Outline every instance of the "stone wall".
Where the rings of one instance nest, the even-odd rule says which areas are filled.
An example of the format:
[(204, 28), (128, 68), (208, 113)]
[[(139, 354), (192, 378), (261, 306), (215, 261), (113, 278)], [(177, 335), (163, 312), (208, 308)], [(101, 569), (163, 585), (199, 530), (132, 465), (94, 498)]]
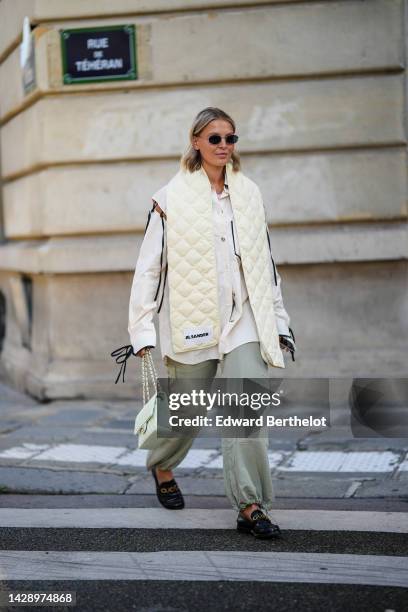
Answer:
[[(407, 262), (407, 93), (406, 64), (407, 8), (405, 0), (280, 1), (178, 0), (0, 0), (0, 122), (4, 242), (0, 244), (0, 290), (6, 298), (6, 334), (1, 354), (1, 364), (15, 384), (40, 398), (133, 396), (140, 362), (132, 357), (127, 385), (113, 385), (116, 370), (109, 352), (128, 342), (127, 313), (132, 276), (152, 194), (176, 172), (193, 116), (208, 104), (223, 108), (237, 120), (243, 170), (260, 185), (266, 204), (274, 254), (282, 278), (285, 303), (290, 313), (299, 351), (295, 364), (289, 361), (285, 376), (405, 376), (408, 329)], [(128, 24), (136, 25), (139, 80), (63, 86), (59, 28)], [(18, 53), (23, 19), (26, 14), (30, 19), (35, 39), (37, 86), (29, 95), (23, 93)]]

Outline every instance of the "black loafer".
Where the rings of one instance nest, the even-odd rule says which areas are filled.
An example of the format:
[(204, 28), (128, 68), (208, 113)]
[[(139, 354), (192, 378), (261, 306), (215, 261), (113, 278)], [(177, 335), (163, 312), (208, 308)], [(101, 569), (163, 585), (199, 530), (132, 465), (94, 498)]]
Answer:
[(160, 503), (166, 508), (175, 510), (184, 508), (184, 500), (181, 492), (175, 480), (173, 479), (160, 483), (158, 481), (154, 467), (151, 471), (156, 483), (156, 491), (157, 497)]
[(259, 509), (255, 509), (251, 514), (251, 518), (250, 520), (244, 517), (240, 512), (237, 519), (237, 531), (241, 532), (250, 533), (256, 537), (256, 538), (265, 539), (277, 537), (281, 537), (281, 531), (278, 525), (273, 524), (268, 516)]

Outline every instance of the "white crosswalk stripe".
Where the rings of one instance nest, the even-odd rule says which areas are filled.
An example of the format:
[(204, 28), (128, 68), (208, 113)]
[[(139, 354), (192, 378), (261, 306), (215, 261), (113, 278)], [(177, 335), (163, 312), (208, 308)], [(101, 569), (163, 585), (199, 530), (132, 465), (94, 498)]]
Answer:
[(244, 581), (328, 583), (335, 584), (357, 584), (408, 587), (408, 559), (404, 557), (314, 553), (206, 551), (114, 552), (32, 551), (1, 551), (0, 556), (1, 579), (14, 580), (169, 580)]
[[(387, 473), (396, 470), (407, 471), (408, 459), (404, 459), (398, 452), (386, 451), (269, 451), (268, 455), (271, 468), (284, 472), (371, 473)], [(11, 447), (0, 452), (0, 460), (16, 459), (28, 463), (39, 464), (43, 462), (62, 462), (77, 465), (81, 463), (93, 463), (107, 465), (128, 466), (138, 468), (145, 468), (147, 451), (140, 449), (130, 449), (126, 447), (97, 445), (62, 443), (52, 446), (43, 444), (23, 443), (18, 446)], [(222, 456), (219, 450), (192, 448), (178, 468), (185, 469), (194, 469), (204, 467), (208, 469), (222, 469)]]
[[(236, 513), (231, 509), (197, 509), (191, 508), (176, 512), (170, 512), (163, 508), (97, 508), (89, 509), (67, 508), (38, 509), (0, 508), (0, 527), (41, 528), (113, 528), (164, 529), (235, 529)], [(329, 531), (378, 531), (386, 533), (408, 533), (408, 514), (400, 512), (313, 510), (300, 510), (286, 509), (270, 511), (270, 515), (283, 529)]]

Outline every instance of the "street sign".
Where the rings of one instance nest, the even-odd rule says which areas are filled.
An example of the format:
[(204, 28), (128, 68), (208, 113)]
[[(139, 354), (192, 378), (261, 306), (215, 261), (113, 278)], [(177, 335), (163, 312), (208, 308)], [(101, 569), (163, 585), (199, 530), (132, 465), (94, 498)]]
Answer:
[(123, 80), (137, 80), (136, 41), (135, 25), (119, 25), (113, 26), (59, 30), (60, 34), (63, 70), (63, 84), (71, 84)]
[(22, 72), (22, 80), (24, 95), (26, 95), (35, 89), (36, 85), (35, 49), (35, 46), (30, 24), (29, 18), (25, 16), (23, 24), (23, 29), (22, 42), (20, 46), (20, 64)]

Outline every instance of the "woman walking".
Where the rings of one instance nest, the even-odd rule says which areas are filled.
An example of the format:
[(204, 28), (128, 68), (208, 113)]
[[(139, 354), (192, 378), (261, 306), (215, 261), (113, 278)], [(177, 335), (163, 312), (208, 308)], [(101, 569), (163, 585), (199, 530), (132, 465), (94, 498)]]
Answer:
[[(197, 114), (190, 131), (190, 146), (182, 158), (179, 172), (163, 187), (155, 193), (135, 271), (129, 305), (129, 333), (134, 354), (142, 357), (149, 348), (156, 346), (156, 331), (152, 320), (155, 310), (159, 312), (160, 342), (162, 355), (170, 379), (213, 379), (219, 364), (223, 378), (268, 378), (268, 367), (285, 368), (282, 350), (294, 352), (295, 346), (289, 318), (283, 304), (279, 275), (271, 255), (268, 229), (261, 194), (257, 185), (241, 172), (239, 155), (234, 150), (238, 137), (233, 119), (221, 109), (209, 107)], [(237, 529), (265, 539), (280, 534), (279, 527), (272, 523), (267, 513), (272, 507), (273, 497), (271, 477), (267, 453), (268, 439), (260, 436), (253, 438), (226, 438), (222, 440), (224, 482), (226, 493), (234, 509), (238, 512)], [(188, 453), (194, 438), (163, 438), (159, 447), (148, 452), (147, 468), (152, 471), (160, 504), (170, 509), (184, 508), (184, 499), (172, 472)]]

